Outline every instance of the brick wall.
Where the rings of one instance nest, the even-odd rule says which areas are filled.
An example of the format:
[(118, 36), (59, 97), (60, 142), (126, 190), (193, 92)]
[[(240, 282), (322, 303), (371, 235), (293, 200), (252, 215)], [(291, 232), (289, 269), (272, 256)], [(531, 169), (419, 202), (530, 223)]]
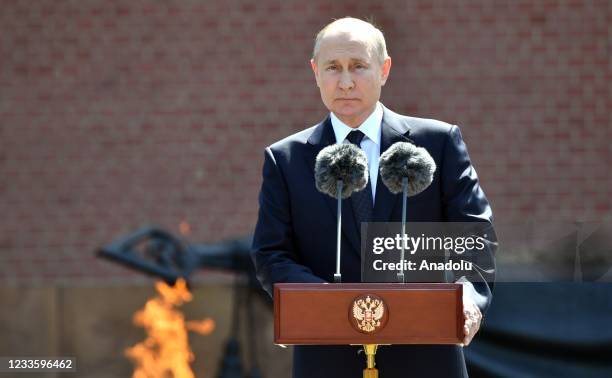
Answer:
[(610, 167), (612, 160), (611, 92), (612, 8), (610, 1), (387, 1), (380, 3), (361, 1), (55, 1), (2, 0), (0, 11), (0, 202), (0, 280), (4, 285), (144, 279), (112, 264), (94, 259), (95, 249), (146, 224), (156, 224), (178, 234), (181, 221), (190, 224), (189, 241), (212, 242), (250, 233), (255, 223), (264, 145), (319, 121), (326, 114), (307, 63), (315, 33), (332, 18), (344, 16), (372, 17), (385, 33), (394, 65), (382, 101), (397, 112), (460, 124), (484, 188), (492, 202), (497, 220), (601, 220), (612, 212)]

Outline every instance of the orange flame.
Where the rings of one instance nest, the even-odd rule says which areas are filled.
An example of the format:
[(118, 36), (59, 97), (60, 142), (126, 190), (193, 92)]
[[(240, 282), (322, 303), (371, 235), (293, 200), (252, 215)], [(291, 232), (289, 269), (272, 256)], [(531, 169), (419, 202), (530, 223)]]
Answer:
[(190, 234), (191, 230), (191, 225), (186, 221), (188, 220), (184, 220), (179, 223), (179, 231), (181, 235), (186, 236)]
[(211, 333), (215, 327), (214, 320), (209, 318), (197, 321), (185, 321), (183, 314), (174, 308), (192, 300), (192, 295), (187, 288), (186, 282), (182, 279), (178, 279), (174, 287), (169, 286), (160, 280), (155, 284), (159, 297), (148, 300), (143, 309), (135, 313), (133, 318), (134, 324), (145, 328), (148, 336), (144, 341), (126, 349), (125, 354), (136, 365), (132, 378), (195, 378), (190, 364), (195, 359), (188, 342), (188, 330), (205, 335)]

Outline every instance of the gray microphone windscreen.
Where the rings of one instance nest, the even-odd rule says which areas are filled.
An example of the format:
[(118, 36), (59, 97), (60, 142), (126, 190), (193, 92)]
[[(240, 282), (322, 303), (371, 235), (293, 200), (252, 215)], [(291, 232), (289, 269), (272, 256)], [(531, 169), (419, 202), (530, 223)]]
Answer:
[(352, 144), (343, 143), (327, 146), (320, 151), (316, 158), (315, 169), (315, 176), (316, 186), (319, 191), (332, 197), (337, 199), (338, 180), (343, 180), (343, 185), (341, 195), (342, 200), (348, 198), (353, 192), (363, 190), (366, 186), (369, 178), (367, 158), (363, 150)]
[(408, 196), (413, 196), (425, 190), (431, 183), (433, 179), (433, 175), (436, 169), (436, 165), (433, 159), (426, 149), (407, 142), (397, 142), (387, 149), (380, 157), (380, 175), (383, 182), (391, 192), (396, 194), (402, 192), (402, 178), (408, 177)]

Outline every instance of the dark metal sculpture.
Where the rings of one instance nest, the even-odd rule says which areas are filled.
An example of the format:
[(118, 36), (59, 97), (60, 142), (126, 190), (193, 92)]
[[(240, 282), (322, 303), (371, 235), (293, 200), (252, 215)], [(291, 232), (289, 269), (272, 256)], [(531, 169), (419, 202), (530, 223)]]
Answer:
[(173, 285), (178, 278), (183, 278), (188, 281), (190, 275), (197, 269), (208, 268), (228, 270), (238, 273), (246, 274), (249, 278), (249, 284), (255, 287), (259, 287), (249, 253), (251, 242), (251, 237), (232, 240), (216, 244), (200, 245), (191, 245), (184, 242), (167, 231), (153, 227), (145, 227), (129, 235), (116, 240), (98, 251), (99, 256), (122, 264), (138, 271), (164, 280), (169, 284)]

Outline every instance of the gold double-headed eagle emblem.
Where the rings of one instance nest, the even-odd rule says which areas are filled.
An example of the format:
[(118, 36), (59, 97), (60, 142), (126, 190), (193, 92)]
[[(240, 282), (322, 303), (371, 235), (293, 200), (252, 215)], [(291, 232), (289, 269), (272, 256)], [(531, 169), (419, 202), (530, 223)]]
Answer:
[(360, 331), (364, 333), (372, 333), (384, 327), (385, 308), (385, 304), (381, 298), (373, 295), (364, 295), (354, 299), (352, 306), (352, 324)]

